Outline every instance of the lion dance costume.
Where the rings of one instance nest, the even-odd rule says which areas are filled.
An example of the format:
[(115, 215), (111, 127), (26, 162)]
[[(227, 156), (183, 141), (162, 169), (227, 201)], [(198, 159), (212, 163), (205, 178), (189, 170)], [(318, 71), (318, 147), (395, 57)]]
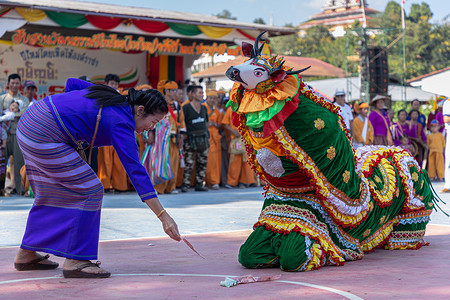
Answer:
[[(285, 271), (310, 271), (325, 265), (343, 265), (345, 261), (362, 259), (365, 253), (377, 248), (394, 249), (417, 249), (427, 244), (423, 239), (436, 197), (427, 174), (406, 151), (395, 147), (368, 146), (353, 150), (349, 134), (335, 106), (322, 98), (306, 85), (299, 75), (283, 66), (283, 59), (276, 56), (265, 58), (260, 55), (262, 47), (257, 50), (259, 36), (254, 46), (244, 43), (243, 54), (251, 57), (248, 61), (227, 71), (227, 76), (235, 81), (228, 104), (234, 113), (234, 122), (238, 127), (245, 142), (249, 160), (255, 172), (266, 181), (264, 205), (254, 230), (240, 249), (239, 260), (242, 265), (248, 268), (272, 267), (279, 266)], [(258, 77), (264, 68), (269, 79), (261, 81), (252, 89), (245, 87), (243, 73), (250, 68)]]

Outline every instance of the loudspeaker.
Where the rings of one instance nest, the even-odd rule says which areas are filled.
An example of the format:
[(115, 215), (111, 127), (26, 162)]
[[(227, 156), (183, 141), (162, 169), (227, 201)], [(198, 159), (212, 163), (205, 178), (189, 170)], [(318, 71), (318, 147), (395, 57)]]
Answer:
[(388, 90), (389, 80), (388, 61), (387, 52), (381, 47), (368, 47), (369, 67), (369, 90), (370, 98), (373, 98), (376, 94), (387, 95)]

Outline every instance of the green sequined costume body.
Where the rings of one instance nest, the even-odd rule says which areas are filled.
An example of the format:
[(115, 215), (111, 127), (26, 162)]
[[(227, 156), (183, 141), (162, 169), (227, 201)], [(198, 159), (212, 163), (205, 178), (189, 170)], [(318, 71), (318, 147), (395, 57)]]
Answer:
[[(279, 266), (286, 271), (304, 271), (316, 269), (324, 265), (342, 265), (347, 260), (363, 259), (364, 253), (378, 247), (389, 249), (417, 249), (426, 244), (423, 239), (434, 199), (428, 175), (406, 151), (395, 147), (373, 146), (361, 147), (356, 153), (352, 148), (349, 136), (335, 106), (318, 96), (298, 78), (299, 87), (297, 94), (285, 100), (283, 109), (278, 109), (271, 114), (269, 110), (263, 114), (239, 113), (240, 100), (246, 93), (237, 89), (236, 101), (230, 104), (240, 124), (240, 130), (246, 143), (249, 160), (256, 172), (267, 182), (264, 205), (258, 221), (254, 226), (254, 230), (240, 249), (239, 262), (246, 267), (253, 268)], [(265, 130), (267, 126), (276, 126), (275, 130)], [(252, 120), (250, 127), (248, 120)]]

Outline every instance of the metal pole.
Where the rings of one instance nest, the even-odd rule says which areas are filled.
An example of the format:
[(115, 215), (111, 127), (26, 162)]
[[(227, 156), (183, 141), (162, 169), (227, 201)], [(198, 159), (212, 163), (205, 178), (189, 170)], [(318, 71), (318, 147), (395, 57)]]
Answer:
[(406, 88), (406, 52), (405, 33), (405, 21), (404, 4), (404, 0), (400, 0), (401, 4), (401, 15), (402, 19), (403, 45), (403, 67), (402, 86), (402, 101), (406, 102), (407, 101)]
[(345, 67), (346, 85), (346, 99), (348, 103), (349, 97), (350, 95), (351, 97), (351, 94), (349, 90), (349, 86), (348, 69), (348, 29), (346, 29), (345, 38)]
[(365, 11), (365, 5), (364, 0), (361, 0), (362, 11), (363, 15), (363, 28), (366, 28), (367, 26), (366, 16)]

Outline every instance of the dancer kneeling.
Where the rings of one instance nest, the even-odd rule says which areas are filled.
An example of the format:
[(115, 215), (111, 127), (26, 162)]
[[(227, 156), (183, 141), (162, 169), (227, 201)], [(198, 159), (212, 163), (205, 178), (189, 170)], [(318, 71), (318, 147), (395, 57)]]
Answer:
[(246, 42), (242, 47), (244, 54), (251, 58), (244, 63), (227, 70), (227, 76), (235, 82), (228, 104), (234, 112), (234, 119), (246, 144), (249, 161), (256, 172), (267, 182), (264, 205), (258, 221), (254, 226), (254, 230), (240, 249), (239, 262), (249, 268), (279, 266), (286, 271), (306, 271), (316, 269), (324, 265), (343, 265), (346, 260), (363, 259), (364, 253), (378, 247), (389, 249), (417, 249), (427, 244), (423, 239), (433, 204), (434, 197), (428, 175), (406, 151), (393, 147), (369, 146), (353, 151), (348, 132), (336, 107), (316, 94), (303, 81), (298, 72), (283, 66), (283, 58), (275, 56), (268, 58), (261, 56), (257, 38), (254, 47)]

